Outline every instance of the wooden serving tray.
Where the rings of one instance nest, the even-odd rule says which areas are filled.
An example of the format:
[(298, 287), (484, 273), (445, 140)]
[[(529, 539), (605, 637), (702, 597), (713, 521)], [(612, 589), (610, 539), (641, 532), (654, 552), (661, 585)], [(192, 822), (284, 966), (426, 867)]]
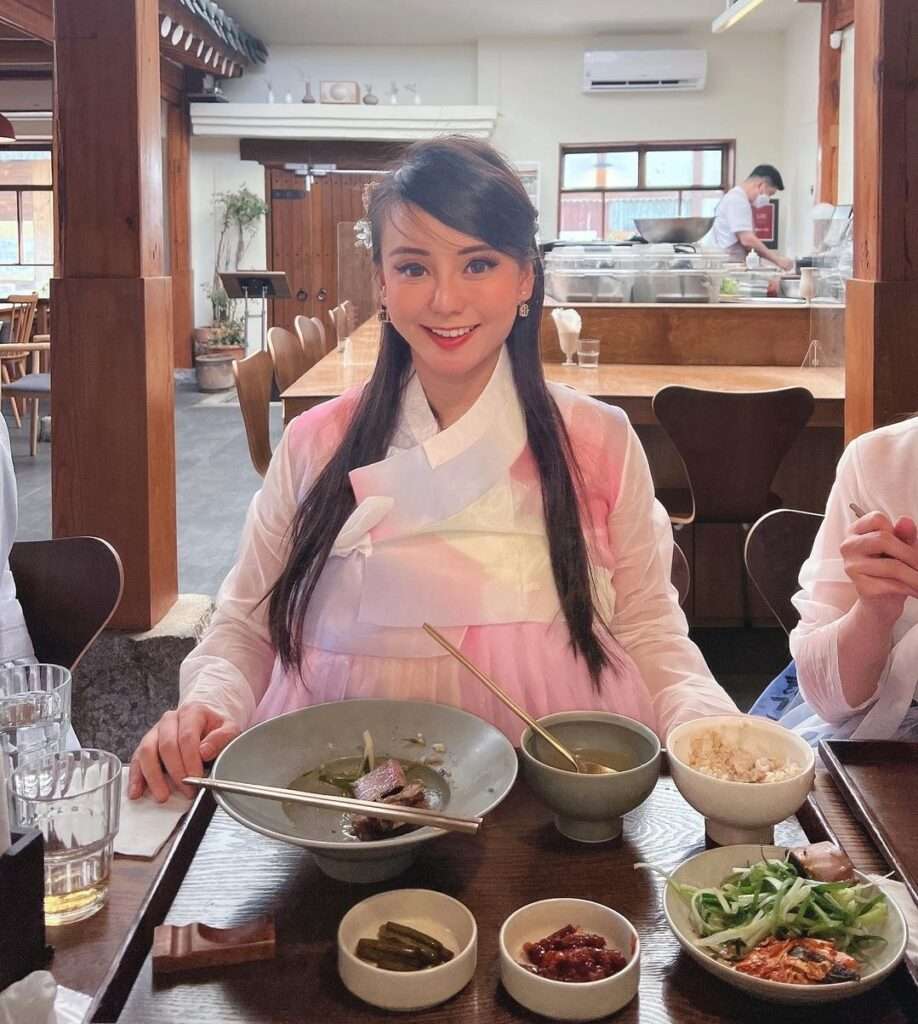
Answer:
[[(512, 1024), (542, 1020), (522, 1009), (504, 992), (499, 980), (498, 931), (505, 917), (525, 903), (558, 895), (601, 901), (625, 914), (639, 931), (643, 951), (639, 997), (614, 1016), (615, 1024), (774, 1024), (777, 1009), (718, 982), (682, 954), (662, 912), (660, 877), (632, 866), (646, 860), (668, 870), (704, 848), (703, 821), (681, 798), (670, 778), (662, 777), (649, 800), (625, 818), (624, 835), (618, 842), (593, 846), (573, 843), (557, 834), (548, 811), (520, 781), (475, 837), (451, 835), (424, 844), (413, 867), (391, 882), (365, 886), (335, 882), (320, 874), (307, 850), (265, 838), (242, 826), (220, 811), (198, 802), (143, 912), (126, 960), (116, 967), (89, 1020), (139, 1024), (320, 1021), (324, 1024), (357, 1024), (394, 1019), (392, 1015), (361, 1003), (347, 992), (336, 973), (336, 929), (343, 914), (358, 901), (380, 890), (419, 887), (438, 889), (461, 900), (474, 913), (479, 929), (478, 965), (474, 978), (463, 991), (443, 1005), (403, 1016), (413, 1024)], [(153, 925), (204, 921), (216, 927), (231, 927), (262, 913), (274, 915), (277, 931), (276, 960), (205, 970), (167, 980), (153, 977), (150, 952)], [(805, 1012), (782, 1008), (781, 1020), (790, 1024), (908, 1024), (916, 1019), (915, 993), (903, 971), (892, 980), (842, 1007), (809, 1007)], [(792, 818), (777, 828), (777, 842), (797, 845), (806, 837)], [(826, 838), (818, 826), (810, 840)]]
[(827, 740), (820, 743), (820, 753), (823, 761), (856, 818), (861, 821), (890, 867), (898, 873), (914, 900), (918, 904), (918, 814), (916, 810), (916, 794), (918, 790), (918, 742)]

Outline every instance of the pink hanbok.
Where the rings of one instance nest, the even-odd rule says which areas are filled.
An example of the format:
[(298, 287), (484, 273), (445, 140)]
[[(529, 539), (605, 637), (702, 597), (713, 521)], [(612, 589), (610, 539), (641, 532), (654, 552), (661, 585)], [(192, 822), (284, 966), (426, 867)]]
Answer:
[(669, 521), (655, 497), (644, 452), (624, 413), (566, 388), (551, 386), (583, 473), (586, 491), (587, 535), (596, 599), (616, 639), (618, 666), (604, 672), (597, 690), (582, 659), (574, 655), (552, 575), (539, 483), (506, 349), (473, 408), (454, 424), (440, 431), (416, 374), (406, 385), (395, 436), (386, 458), (349, 474), (357, 505), (339, 534), (309, 606), (303, 629), (302, 673), (284, 671), (269, 640), (265, 595), (280, 573), (289, 554), (289, 528), (298, 505), (341, 440), (358, 394), (353, 391), (297, 417), (287, 430), (250, 509), (237, 562), (221, 588), (211, 627), (181, 668), (181, 701), (202, 701), (229, 716), (241, 728), (310, 704), (357, 698), (421, 699), (459, 706), (492, 722), (517, 744), (522, 724), (421, 629), (429, 621), (536, 717), (563, 710), (609, 710), (639, 719), (663, 737), (680, 722), (710, 714), (736, 713), (736, 706), (712, 677), (697, 647), (688, 639), (686, 622), (669, 579), (673, 542)]

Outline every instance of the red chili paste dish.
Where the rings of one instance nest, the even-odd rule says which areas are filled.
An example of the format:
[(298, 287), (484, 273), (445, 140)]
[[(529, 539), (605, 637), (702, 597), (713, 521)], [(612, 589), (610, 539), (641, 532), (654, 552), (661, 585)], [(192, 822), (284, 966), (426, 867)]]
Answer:
[(524, 944), (523, 953), (526, 959), (520, 965), (540, 977), (563, 982), (589, 982), (603, 980), (621, 971), (626, 965), (626, 957), (617, 949), (607, 945), (606, 939), (599, 935), (584, 932), (577, 926), (569, 924), (539, 941)]

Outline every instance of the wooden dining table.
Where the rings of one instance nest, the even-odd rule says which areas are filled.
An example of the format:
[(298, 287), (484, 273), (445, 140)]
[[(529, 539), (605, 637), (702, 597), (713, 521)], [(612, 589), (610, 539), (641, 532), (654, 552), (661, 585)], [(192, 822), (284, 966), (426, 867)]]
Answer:
[[(843, 421), (845, 383), (843, 367), (738, 366), (734, 365), (601, 364), (594, 369), (543, 361), (544, 376), (551, 383), (566, 385), (607, 403), (621, 406), (635, 425), (655, 424), (651, 406), (653, 396), (663, 387), (673, 384), (720, 391), (753, 391), (795, 386), (807, 387), (813, 394), (816, 404), (810, 427), (838, 427)], [(284, 420), (287, 424), (298, 414), (366, 382), (374, 368), (378, 352), (379, 324), (371, 318), (353, 332), (344, 351), (333, 349), (282, 393)]]
[[(713, 978), (681, 951), (662, 914), (662, 880), (633, 864), (646, 861), (668, 870), (704, 848), (703, 822), (664, 773), (649, 800), (625, 817), (623, 838), (608, 844), (578, 844), (559, 836), (548, 811), (520, 779), (477, 836), (452, 834), (422, 845), (416, 864), (391, 882), (363, 885), (335, 882), (322, 875), (308, 851), (267, 838), (235, 822), (202, 793), (172, 847), (154, 860), (115, 859), (109, 905), (89, 921), (48, 931), (57, 952), (51, 967), (59, 983), (94, 995), (89, 1021), (149, 1022), (321, 1021), (325, 1024), (368, 1024), (393, 1018), (349, 995), (336, 973), (336, 930), (342, 915), (359, 900), (387, 888), (434, 888), (462, 900), (476, 916), (479, 932), (478, 968), (468, 987), (444, 1005), (403, 1016), (419, 1024), (497, 1024), (540, 1020), (514, 1003), (500, 985), (497, 954), (500, 923), (526, 902), (556, 896), (595, 899), (620, 911), (635, 924), (642, 942), (639, 996), (613, 1019), (622, 1024), (773, 1024), (779, 1014), (782, 1024), (904, 1024), (918, 1020), (918, 989), (904, 966), (872, 992), (840, 1004), (794, 1009), (757, 1001)], [(220, 928), (242, 924), (266, 912), (274, 917), (277, 931), (277, 957), (267, 961), (154, 978), (150, 953), (154, 925), (201, 921)], [(849, 812), (828, 773), (819, 771), (812, 801), (775, 830), (779, 843), (830, 837), (842, 843), (861, 870), (886, 871), (876, 848)]]

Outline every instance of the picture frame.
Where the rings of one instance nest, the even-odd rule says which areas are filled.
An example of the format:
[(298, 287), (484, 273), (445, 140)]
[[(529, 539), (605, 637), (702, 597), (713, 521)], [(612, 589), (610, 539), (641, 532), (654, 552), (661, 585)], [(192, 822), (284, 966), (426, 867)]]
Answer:
[(778, 245), (779, 215), (779, 200), (773, 197), (767, 206), (753, 207), (753, 216), (754, 234), (771, 250), (777, 249)]
[(320, 94), (319, 99), (321, 103), (336, 104), (356, 104), (360, 102), (360, 87), (356, 81), (320, 81)]

